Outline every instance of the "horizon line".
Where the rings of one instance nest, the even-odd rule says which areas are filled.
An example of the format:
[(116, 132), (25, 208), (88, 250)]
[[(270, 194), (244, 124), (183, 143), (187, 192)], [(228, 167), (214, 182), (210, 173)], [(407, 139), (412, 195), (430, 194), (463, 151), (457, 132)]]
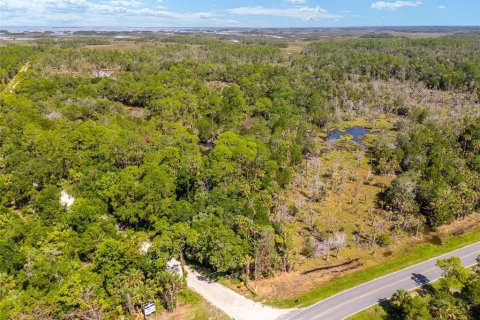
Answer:
[(480, 25), (382, 25), (360, 26), (269, 26), (250, 27), (246, 26), (174, 26), (120, 26), (114, 25), (102, 26), (98, 25), (80, 26), (44, 25), (7, 25), (5, 26), (0, 26), (0, 30), (7, 28), (80, 28), (114, 28), (118, 29), (125, 28), (147, 28), (154, 29), (152, 28), (160, 29), (164, 28), (173, 29), (333, 29), (342, 29), (355, 28), (359, 29), (366, 28), (480, 28)]

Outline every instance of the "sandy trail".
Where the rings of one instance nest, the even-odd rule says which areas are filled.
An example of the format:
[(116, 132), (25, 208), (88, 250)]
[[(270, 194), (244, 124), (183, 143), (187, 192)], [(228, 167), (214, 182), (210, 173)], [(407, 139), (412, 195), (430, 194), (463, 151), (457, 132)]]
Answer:
[[(233, 319), (238, 320), (254, 320), (252, 319), (271, 320), (278, 319), (290, 313), (294, 309), (277, 309), (266, 306), (258, 302), (255, 302), (200, 274), (196, 271), (186, 267), (188, 273), (187, 278), (187, 283), (188, 287), (199, 294), (216, 307), (224, 312)], [(180, 273), (180, 265), (178, 261), (170, 261), (168, 266)]]
[(19, 83), (18, 76), (19, 74), (27, 71), (29, 67), (29, 62), (26, 62), (19, 71), (11, 80), (7, 85), (4, 90), (4, 92), (11, 93), (13, 93), (16, 87)]
[(202, 295), (205, 299), (211, 303), (231, 317), (236, 320), (247, 320), (255, 319), (272, 320), (277, 319), (289, 313), (292, 310), (284, 309), (275, 309), (254, 301), (250, 300), (218, 283), (212, 281), (201, 275), (196, 271), (189, 269), (187, 279), (188, 287)]

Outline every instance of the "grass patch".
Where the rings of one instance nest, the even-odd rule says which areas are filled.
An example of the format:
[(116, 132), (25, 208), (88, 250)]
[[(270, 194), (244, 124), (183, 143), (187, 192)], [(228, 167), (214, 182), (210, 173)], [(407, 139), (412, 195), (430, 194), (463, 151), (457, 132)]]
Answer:
[(460, 248), (473, 243), (480, 241), (480, 227), (474, 231), (470, 233), (453, 237), (444, 241), (441, 246), (430, 244), (424, 244), (419, 246), (411, 252), (390, 261), (384, 264), (371, 267), (341, 278), (336, 279), (322, 286), (303, 294), (296, 298), (268, 301), (272, 305), (285, 308), (298, 307), (305, 307), (345, 290), (388, 274), (405, 268)]
[[(378, 320), (391, 319), (393, 310), (391, 308), (390, 301), (384, 301), (379, 304), (370, 307), (346, 318), (348, 320)], [(414, 289), (409, 291), (410, 295), (414, 298), (416, 296), (425, 301), (432, 300), (432, 294), (425, 295), (425, 291), (430, 291), (434, 290), (437, 291), (441, 289), (438, 279), (433, 282), (425, 285), (419, 288)], [(473, 270), (473, 265), (467, 269)], [(423, 294), (421, 293), (423, 290)]]
[(173, 312), (162, 312), (161, 314), (154, 316), (154, 319), (159, 320), (226, 320), (231, 319), (225, 314), (217, 309), (206, 301), (198, 294), (188, 289), (186, 289), (180, 294), (179, 299), (180, 306)]
[(386, 319), (384, 318), (388, 315), (387, 314), (384, 309), (380, 306), (378, 305), (374, 305), (376, 306), (371, 307), (351, 316), (345, 319), (350, 320), (375, 320)]

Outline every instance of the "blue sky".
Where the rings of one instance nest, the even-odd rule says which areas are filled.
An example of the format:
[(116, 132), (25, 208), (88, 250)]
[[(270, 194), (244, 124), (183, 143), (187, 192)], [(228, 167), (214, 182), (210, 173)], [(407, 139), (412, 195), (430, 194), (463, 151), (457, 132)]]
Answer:
[(271, 0), (253, 1), (231, 0), (109, 0), (0, 0), (0, 26), (54, 26), (98, 26), (159, 27), (333, 27), (360, 26), (451, 25), (480, 25), (480, 0), (406, 0), (402, 1), (392, 0), (379, 1), (373, 0)]

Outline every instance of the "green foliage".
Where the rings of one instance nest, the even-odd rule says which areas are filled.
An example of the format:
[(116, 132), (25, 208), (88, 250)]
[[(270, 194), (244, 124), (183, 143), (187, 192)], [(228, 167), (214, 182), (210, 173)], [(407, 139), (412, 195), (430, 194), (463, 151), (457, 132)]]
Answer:
[[(446, 90), (452, 88), (466, 89), (473, 91), (477, 90), (480, 77), (479, 58), (476, 53), (480, 48), (476, 37), (457, 37), (453, 36), (439, 39), (409, 39), (405, 38), (387, 39), (359, 39), (332, 41), (327, 42), (323, 41), (311, 44), (306, 52), (307, 56), (314, 58), (310, 60), (317, 66), (323, 66), (333, 61), (333, 64), (328, 66), (336, 77), (343, 77), (345, 70), (354, 72), (365, 78), (396, 79), (422, 81), (430, 88)], [(330, 60), (333, 53), (336, 60)], [(352, 49), (356, 54), (351, 56)]]
[(198, 240), (193, 248), (190, 249), (188, 256), (202, 263), (206, 263), (212, 266), (217, 272), (232, 272), (237, 271), (241, 268), (242, 259), (248, 250), (248, 242), (242, 239), (231, 230), (222, 225), (218, 218), (206, 216), (192, 222), (193, 229), (197, 231), (199, 235)]
[(377, 237), (376, 242), (379, 246), (384, 247), (385, 247), (392, 243), (392, 240), (390, 236), (386, 234), (382, 234)]
[(401, 315), (405, 316), (404, 311), (408, 305), (412, 302), (412, 298), (408, 292), (404, 290), (398, 290), (398, 291), (394, 293), (390, 300), (390, 303), (395, 310), (400, 313), (404, 313)]
[(18, 72), (22, 66), (26, 61), (35, 51), (35, 47), (25, 46), (2, 46), (0, 49), (0, 56), (2, 57), (0, 61), (0, 83), (3, 85), (12, 79)]
[(463, 134), (459, 137), (459, 141), (464, 151), (468, 166), (473, 170), (480, 173), (480, 119), (477, 119), (477, 121), (469, 125), (465, 130)]
[(380, 197), (380, 202), (384, 207), (392, 210), (402, 216), (414, 215), (421, 213), (425, 216), (429, 224), (434, 227), (450, 222), (456, 218), (465, 216), (473, 212), (480, 203), (479, 182), (479, 171), (471, 166), (471, 159), (477, 157), (478, 152), (469, 153), (469, 149), (475, 142), (475, 122), (464, 127), (465, 133), (459, 135), (454, 128), (450, 126), (439, 127), (431, 124), (416, 125), (411, 130), (398, 135), (396, 149), (380, 145), (374, 150), (375, 163), (378, 168), (396, 168), (400, 172), (386, 191)]
[[(166, 262), (173, 257), (193, 262), (219, 273), (236, 276), (247, 274), (265, 278), (280, 270), (291, 270), (294, 243), (289, 223), (275, 220), (276, 200), (283, 189), (287, 189), (306, 155), (317, 153), (316, 142), (320, 130), (344, 114), (357, 112), (350, 104), (359, 100), (362, 92), (348, 85), (354, 79), (359, 82), (392, 78), (404, 81), (420, 81), (432, 88), (476, 93), (478, 89), (478, 37), (455, 37), (421, 40), (391, 39), (369, 39), (313, 43), (299, 56), (286, 58), (280, 48), (285, 48), (287, 40), (245, 38), (239, 44), (206, 37), (176, 36), (161, 38), (162, 46), (148, 44), (125, 50), (93, 50), (84, 46), (110, 43), (99, 36), (61, 40), (44, 37), (38, 45), (0, 47), (0, 57), (0, 235), (0, 318), (110, 318), (135, 317), (145, 301), (160, 301), (166, 310), (173, 310), (184, 286), (183, 279), (167, 271)], [(398, 176), (381, 201), (384, 206), (402, 215), (418, 217), (420, 211), (433, 227), (470, 213), (479, 205), (479, 119), (466, 120), (456, 127), (431, 125), (424, 109), (405, 110), (404, 99), (395, 100), (391, 109), (417, 123), (400, 135), (395, 144), (382, 140), (372, 149), (375, 170)], [(67, 193), (75, 199), (72, 206), (60, 204), (60, 196)], [(340, 144), (347, 149), (358, 147), (347, 139)], [(465, 285), (465, 293), (475, 290), (476, 281)], [(389, 236), (379, 236), (379, 245), (388, 245)], [(138, 40), (144, 42), (160, 40), (154, 35)]]
[(394, 294), (389, 302), (390, 308), (386, 309), (388, 313), (385, 319), (462, 319), (467, 320), (472, 319), (476, 319), (478, 315), (478, 283), (480, 279), (480, 274), (474, 272), (461, 266), (460, 259), (456, 257), (452, 257), (447, 259), (441, 259), (437, 261), (437, 265), (444, 271), (443, 276), (438, 283), (432, 285), (428, 285), (428, 290), (424, 290), (424, 294), (412, 297), (409, 292), (403, 290), (399, 290)]

